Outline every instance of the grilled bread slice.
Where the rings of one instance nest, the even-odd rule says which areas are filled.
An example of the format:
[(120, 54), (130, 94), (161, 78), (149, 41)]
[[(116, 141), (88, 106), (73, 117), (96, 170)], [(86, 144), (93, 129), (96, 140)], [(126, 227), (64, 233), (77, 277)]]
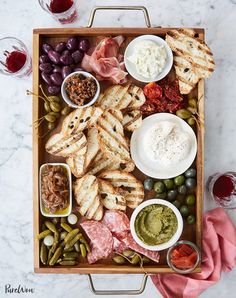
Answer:
[(125, 130), (133, 132), (135, 130), (141, 126), (142, 122), (142, 115), (140, 111), (141, 110), (133, 110), (125, 113), (124, 116), (122, 123)]
[(88, 128), (87, 139), (87, 151), (85, 155), (84, 170), (86, 171), (87, 169), (93, 161), (99, 150), (98, 132), (97, 128), (93, 127), (89, 129)]
[(66, 162), (69, 166), (73, 175), (78, 178), (82, 177), (84, 174), (84, 168), (85, 158), (85, 154), (81, 155), (79, 155), (72, 157), (70, 157), (66, 159)]
[(74, 194), (75, 200), (76, 200), (79, 207), (78, 209), (81, 215), (84, 216), (89, 219), (99, 220), (102, 218), (103, 214), (103, 210), (102, 205), (100, 201), (99, 191), (97, 178), (95, 176), (91, 175), (86, 175), (81, 178), (76, 180), (74, 184)]
[(94, 126), (98, 118), (102, 115), (103, 111), (101, 108), (97, 107), (88, 107), (82, 109), (80, 108), (75, 110), (68, 115), (64, 120), (62, 126), (62, 134), (73, 135), (79, 132)]
[(100, 151), (99, 151), (94, 160), (92, 164), (88, 170), (88, 174), (94, 175), (98, 175), (101, 171), (108, 170), (123, 170), (127, 172), (131, 172), (134, 170), (135, 166), (132, 160), (128, 161), (123, 161), (123, 162), (116, 159), (109, 158)]
[(132, 109), (139, 108), (145, 101), (145, 97), (142, 89), (132, 84), (129, 84), (125, 86), (118, 85), (112, 86), (106, 89), (104, 93), (101, 94), (96, 105), (106, 109), (109, 108), (115, 108), (120, 110), (127, 109), (127, 108)]
[(174, 53), (174, 64), (177, 76), (179, 80), (179, 85), (181, 94), (188, 94), (194, 88), (198, 81), (202, 78), (207, 78), (211, 75), (215, 68), (215, 64), (214, 62), (213, 55), (210, 49), (203, 41), (196, 37), (197, 33), (191, 29), (173, 29), (166, 34), (166, 41), (171, 48)]
[(111, 183), (107, 181), (100, 179), (98, 179), (99, 189), (99, 191), (102, 203), (103, 204), (105, 208), (109, 209), (125, 211), (126, 209), (126, 201), (124, 197), (125, 196), (120, 195), (118, 191), (119, 190), (115, 190)]
[(138, 180), (131, 174), (127, 172), (116, 170), (112, 170), (114, 171), (106, 171), (102, 172), (99, 176), (100, 179), (106, 180), (110, 182), (114, 188), (118, 188), (119, 189), (121, 194), (125, 197), (127, 206), (134, 209), (135, 208), (143, 201), (144, 197), (144, 191), (143, 184)]
[[(123, 127), (120, 121), (116, 118), (115, 114), (112, 109), (107, 109), (98, 120), (96, 126), (98, 130), (99, 142), (100, 147), (102, 152), (104, 152), (107, 157), (112, 158), (118, 159), (123, 161), (127, 161), (131, 160), (130, 156), (129, 147), (126, 140), (125, 135), (124, 137)], [(118, 113), (118, 110), (115, 112)]]
[(87, 141), (85, 136), (82, 131), (77, 134), (72, 136), (68, 135), (64, 135), (60, 133), (54, 135), (50, 137), (45, 146), (47, 152), (53, 155), (65, 157), (75, 156), (79, 155), (83, 155), (86, 153), (87, 147)]

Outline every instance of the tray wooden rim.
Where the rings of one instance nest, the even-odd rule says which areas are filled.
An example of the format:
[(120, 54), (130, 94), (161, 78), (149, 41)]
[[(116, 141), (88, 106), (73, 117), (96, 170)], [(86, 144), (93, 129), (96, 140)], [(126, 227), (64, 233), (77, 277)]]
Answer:
[[(35, 236), (39, 233), (39, 215), (40, 217), (39, 200), (38, 173), (39, 165), (39, 149), (38, 151), (39, 142), (37, 132), (33, 127), (32, 131), (33, 151), (33, 215), (34, 249), (34, 273), (57, 274), (140, 274), (144, 273), (144, 269), (137, 267), (123, 266), (95, 264), (94, 265), (84, 264), (78, 267), (41, 267), (39, 260), (39, 244)], [(41, 28), (33, 30), (33, 92), (38, 94), (39, 78), (38, 64), (39, 51), (40, 35), (54, 36), (81, 35), (88, 35), (92, 36), (103, 35), (116, 35), (121, 34), (133, 36), (144, 34), (164, 34), (168, 31), (175, 28), (109, 28)], [(198, 84), (198, 91), (199, 111), (202, 121), (197, 131), (198, 147), (197, 164), (198, 165), (197, 176), (198, 183), (197, 192), (197, 197), (202, 199), (197, 201), (196, 210), (197, 215), (196, 230), (197, 245), (201, 248), (202, 232), (203, 189), (204, 181), (204, 80), (200, 80)], [(145, 272), (149, 274), (162, 273), (175, 273), (167, 266), (157, 266), (159, 265), (145, 267)], [(39, 109), (39, 103), (36, 96), (33, 96), (32, 107), (32, 114), (33, 122), (38, 119)], [(204, 40), (205, 34), (205, 30), (202, 28), (192, 28), (198, 33), (200, 38)], [(201, 272), (201, 263), (195, 270), (194, 272)]]

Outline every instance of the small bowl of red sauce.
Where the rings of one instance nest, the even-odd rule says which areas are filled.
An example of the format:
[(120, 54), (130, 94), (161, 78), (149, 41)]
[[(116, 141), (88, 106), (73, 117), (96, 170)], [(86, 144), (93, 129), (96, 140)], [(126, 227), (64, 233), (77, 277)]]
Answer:
[(167, 253), (167, 262), (170, 268), (174, 270), (176, 272), (182, 274), (187, 274), (192, 272), (195, 270), (199, 263), (201, 258), (200, 255), (200, 251), (198, 247), (193, 243), (189, 241), (185, 240), (182, 240), (177, 242), (171, 247), (170, 247)]

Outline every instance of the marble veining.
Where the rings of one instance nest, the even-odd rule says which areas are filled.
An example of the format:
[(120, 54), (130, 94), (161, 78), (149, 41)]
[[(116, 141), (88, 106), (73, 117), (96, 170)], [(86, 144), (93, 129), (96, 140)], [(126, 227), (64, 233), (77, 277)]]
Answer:
[[(32, 77), (22, 80), (18, 80), (1, 75), (0, 80), (0, 141), (0, 200), (1, 204), (0, 227), (0, 297), (20, 296), (43, 298), (52, 297), (56, 298), (67, 297), (93, 297), (89, 290), (86, 276), (72, 275), (37, 275), (33, 273), (32, 203), (32, 174), (31, 115), (31, 98), (26, 95), (26, 89), (31, 89)], [(236, 69), (236, 42), (234, 30), (236, 26), (236, 0), (167, 0), (163, 1), (149, 0), (112, 0), (108, 1), (102, 0), (79, 0), (79, 19), (67, 27), (77, 27), (86, 26), (91, 8), (96, 5), (143, 5), (148, 8), (153, 26), (179, 26), (202, 27), (206, 28), (206, 38), (214, 54), (217, 68), (213, 76), (206, 83), (206, 131), (205, 154), (205, 178), (217, 171), (236, 170), (236, 157), (235, 153), (236, 141), (236, 89), (235, 85)], [(42, 27), (62, 27), (38, 6), (38, 1), (29, 0), (11, 1), (2, 0), (0, 12), (0, 37), (15, 36), (23, 40), (31, 52), (32, 48), (32, 29)], [(141, 13), (123, 12), (99, 12), (96, 17), (95, 26), (123, 26), (140, 27), (145, 26), (144, 20)], [(95, 275), (94, 279), (97, 289), (112, 288), (117, 289), (138, 288), (142, 276), (110, 275)], [(217, 297), (225, 298), (232, 297), (232, 293), (235, 289), (236, 269), (231, 272), (223, 275), (220, 282), (203, 293), (201, 297)], [(4, 294), (4, 288), (7, 283), (17, 288), (19, 284), (28, 288), (34, 288), (34, 294)], [(149, 280), (145, 292), (139, 297), (144, 298), (161, 296)], [(205, 209), (214, 208), (214, 203), (205, 195)], [(236, 224), (236, 211), (229, 211), (231, 218)]]

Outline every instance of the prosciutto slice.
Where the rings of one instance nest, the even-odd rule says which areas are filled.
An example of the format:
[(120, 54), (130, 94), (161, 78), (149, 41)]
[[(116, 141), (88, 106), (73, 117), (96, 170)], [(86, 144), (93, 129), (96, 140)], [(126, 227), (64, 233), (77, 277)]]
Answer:
[(96, 46), (91, 55), (85, 54), (81, 64), (82, 68), (89, 72), (96, 72), (96, 77), (100, 80), (109, 80), (116, 84), (120, 84), (127, 81), (126, 77), (128, 72), (125, 72), (123, 60), (123, 56), (119, 54), (119, 46), (123, 43), (124, 39), (122, 36), (118, 36), (114, 38), (105, 38)]

